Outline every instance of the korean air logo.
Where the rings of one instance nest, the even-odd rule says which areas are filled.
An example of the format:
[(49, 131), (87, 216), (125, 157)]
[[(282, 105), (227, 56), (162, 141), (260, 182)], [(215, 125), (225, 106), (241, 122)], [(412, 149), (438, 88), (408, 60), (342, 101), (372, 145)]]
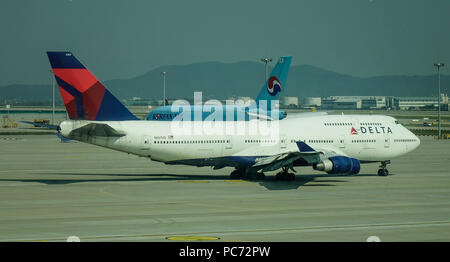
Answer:
[(268, 87), (267, 85), (268, 92), (271, 96), (275, 96), (278, 92), (280, 92), (282, 87), (280, 82), (277, 77), (273, 76), (269, 78), (268, 83)]

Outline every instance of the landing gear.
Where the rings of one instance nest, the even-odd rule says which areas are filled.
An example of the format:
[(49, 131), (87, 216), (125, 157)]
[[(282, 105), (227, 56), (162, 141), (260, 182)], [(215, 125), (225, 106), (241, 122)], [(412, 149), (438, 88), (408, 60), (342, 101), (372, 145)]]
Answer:
[(231, 171), (230, 178), (233, 179), (242, 179), (244, 178), (258, 180), (263, 180), (265, 179), (265, 175), (262, 171), (258, 173), (251, 170), (241, 169), (237, 169), (232, 172)]
[(265, 174), (262, 172), (256, 174), (256, 179), (259, 180), (265, 180)]
[(283, 167), (282, 171), (278, 172), (276, 175), (276, 179), (278, 180), (287, 181), (291, 181), (295, 180), (295, 174), (293, 173), (289, 173), (288, 171), (288, 167)]
[(387, 165), (391, 163), (390, 160), (385, 160), (387, 161), (381, 161), (380, 169), (378, 171), (378, 175), (381, 176), (388, 176), (389, 174), (388, 170), (386, 168)]
[(232, 171), (230, 175), (230, 178), (233, 179), (242, 179), (244, 176), (245, 171), (240, 169), (235, 169), (237, 170)]
[(381, 176), (388, 176), (389, 173), (387, 169), (379, 169), (378, 171), (378, 175)]

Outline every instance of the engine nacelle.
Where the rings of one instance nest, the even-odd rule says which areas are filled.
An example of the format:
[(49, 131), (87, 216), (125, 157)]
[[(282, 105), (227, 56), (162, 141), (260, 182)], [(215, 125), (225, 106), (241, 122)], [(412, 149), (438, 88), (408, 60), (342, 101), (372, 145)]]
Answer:
[(332, 174), (358, 174), (360, 170), (360, 164), (359, 160), (356, 159), (343, 156), (334, 156), (336, 157), (331, 157), (328, 159), (324, 160), (316, 165), (314, 169), (327, 172), (327, 173)]

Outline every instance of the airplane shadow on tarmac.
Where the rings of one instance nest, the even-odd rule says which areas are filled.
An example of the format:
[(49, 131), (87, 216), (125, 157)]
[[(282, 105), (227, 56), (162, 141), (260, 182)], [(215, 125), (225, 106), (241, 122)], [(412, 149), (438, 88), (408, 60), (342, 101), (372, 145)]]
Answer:
[[(379, 176), (375, 174), (365, 174), (349, 176), (342, 175), (324, 174), (315, 174), (313, 175), (296, 175), (295, 181), (280, 181), (276, 180), (274, 176), (272, 177), (268, 177), (263, 181), (256, 181), (262, 186), (270, 190), (286, 190), (297, 189), (303, 186), (336, 186), (336, 183), (344, 183), (349, 181), (343, 179), (343, 178), (356, 177)], [(321, 178), (337, 178), (335, 179), (319, 179)]]
[[(193, 175), (171, 174), (106, 174), (72, 173), (51, 173), (51, 175), (64, 176), (75, 176), (81, 178), (67, 179), (0, 179), (0, 182), (4, 181), (13, 182), (36, 182), (51, 185), (61, 185), (74, 183), (93, 182), (127, 182), (150, 181), (225, 181), (232, 181), (229, 176), (209, 175)], [(356, 177), (379, 176), (375, 174), (362, 174), (350, 176), (327, 174), (315, 174), (313, 175), (296, 175), (296, 179), (293, 181), (279, 181), (275, 179), (275, 176), (266, 176), (266, 180), (259, 180), (241, 179), (244, 181), (252, 183), (257, 183), (269, 190), (292, 190), (304, 186), (336, 186), (336, 183), (349, 182), (346, 180), (342, 180), (343, 178)], [(89, 178), (81, 179), (84, 176), (96, 176), (97, 178)], [(341, 178), (339, 179), (320, 179), (322, 178)], [(98, 178), (99, 176), (111, 177), (109, 178)]]

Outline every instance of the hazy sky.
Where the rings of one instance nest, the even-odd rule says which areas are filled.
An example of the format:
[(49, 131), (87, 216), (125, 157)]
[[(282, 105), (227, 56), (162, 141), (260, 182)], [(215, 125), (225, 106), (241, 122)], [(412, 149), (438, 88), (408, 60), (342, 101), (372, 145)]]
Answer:
[[(93, 0), (2, 0), (0, 4), (0, 59), (0, 85), (15, 83), (50, 83), (49, 64), (44, 51), (51, 50), (71, 50), (101, 80), (136, 76), (160, 65), (185, 64), (206, 61), (234, 62), (239, 61), (258, 61), (261, 56), (277, 57), (283, 55), (293, 55), (293, 65), (309, 64), (326, 69), (357, 76), (372, 76), (389, 74), (424, 75), (433, 73), (433, 63), (439, 60), (450, 64), (450, 0), (312, 0), (304, 1), (256, 0), (252, 1), (238, 0), (162, 0), (128, 1)], [(448, 67), (442, 71), (450, 72)]]

